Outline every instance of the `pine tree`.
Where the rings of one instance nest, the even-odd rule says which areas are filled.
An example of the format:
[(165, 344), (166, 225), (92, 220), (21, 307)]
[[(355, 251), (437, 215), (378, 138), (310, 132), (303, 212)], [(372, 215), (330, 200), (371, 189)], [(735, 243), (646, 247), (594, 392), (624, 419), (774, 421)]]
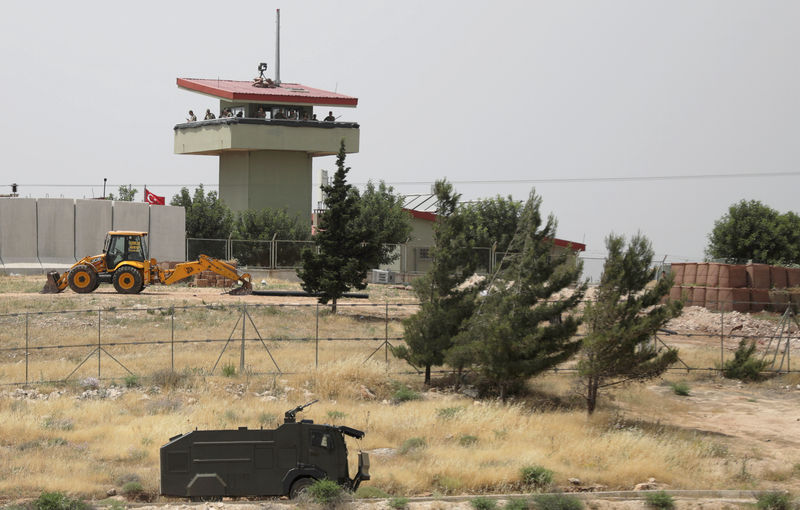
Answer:
[(677, 360), (677, 350), (671, 348), (659, 349), (653, 342), (653, 336), (659, 328), (672, 318), (680, 314), (682, 303), (678, 301), (669, 301), (665, 304), (658, 304), (672, 286), (672, 277), (661, 278), (654, 286), (650, 284), (655, 278), (655, 269), (650, 269), (653, 253), (649, 240), (641, 234), (634, 235), (626, 247), (624, 237), (611, 234), (606, 241), (608, 253), (597, 292), (596, 302), (587, 305), (584, 315), (588, 333), (584, 339), (579, 371), (583, 381), (588, 415), (595, 411), (599, 391), (603, 388), (629, 381), (641, 381), (657, 377)]
[(580, 323), (579, 318), (569, 314), (579, 303), (585, 291), (585, 284), (580, 284), (571, 292), (562, 292), (565, 288), (577, 284), (582, 270), (581, 264), (569, 262), (567, 253), (554, 254), (553, 250), (556, 222), (551, 215), (544, 224), (540, 212), (541, 198), (532, 191), (522, 211), (517, 232), (509, 249), (517, 253), (509, 254), (490, 282), (487, 293), (448, 353), (450, 363), (467, 363), (479, 371), (504, 399), (527, 379), (566, 361), (580, 349), (581, 341), (573, 338)]
[(313, 237), (316, 250), (305, 250), (302, 255), (302, 267), (297, 271), (303, 289), (308, 293), (320, 293), (319, 302), (326, 304), (330, 301), (332, 305), (331, 310), (335, 314), (337, 301), (346, 291), (352, 288), (360, 290), (366, 287), (365, 275), (369, 268), (367, 256), (369, 249), (365, 243), (369, 237), (355, 225), (354, 219), (359, 215), (359, 195), (357, 190), (345, 181), (350, 168), (345, 166), (345, 146), (342, 140), (336, 162), (337, 168), (332, 184), (322, 187), (325, 194), (325, 210), (320, 217), (318, 233)]
[(437, 181), (434, 186), (438, 202), (436, 222), (434, 226), (434, 243), (431, 269), (423, 276), (414, 281), (413, 288), (420, 302), (419, 312), (404, 321), (404, 332), (405, 345), (394, 348), (394, 354), (415, 366), (425, 366), (425, 384), (430, 384), (431, 367), (443, 365), (445, 353), (452, 345), (452, 340), (459, 331), (464, 320), (471, 316), (475, 305), (475, 297), (480, 290), (480, 285), (471, 286), (462, 284), (475, 273), (478, 262), (473, 243), (467, 234), (467, 219), (459, 210), (460, 195), (454, 193), (452, 185), (445, 181)]

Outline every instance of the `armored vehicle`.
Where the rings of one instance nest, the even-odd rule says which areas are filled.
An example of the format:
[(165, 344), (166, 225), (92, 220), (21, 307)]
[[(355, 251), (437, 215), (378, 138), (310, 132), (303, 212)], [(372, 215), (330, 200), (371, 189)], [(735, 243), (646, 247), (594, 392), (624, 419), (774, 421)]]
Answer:
[(189, 497), (193, 500), (213, 500), (225, 497), (262, 496), (288, 496), (293, 498), (317, 480), (326, 479), (335, 481), (347, 489), (356, 490), (362, 481), (370, 479), (368, 453), (358, 451), (358, 472), (350, 479), (348, 472), (348, 455), (344, 436), (361, 439), (365, 432), (348, 427), (317, 424), (310, 420), (296, 421), (296, 414), (316, 401), (286, 411), (283, 424), (272, 430), (240, 428), (236, 430), (197, 430), (172, 437), (160, 450), (160, 467), (161, 471), (160, 494), (167, 496)]

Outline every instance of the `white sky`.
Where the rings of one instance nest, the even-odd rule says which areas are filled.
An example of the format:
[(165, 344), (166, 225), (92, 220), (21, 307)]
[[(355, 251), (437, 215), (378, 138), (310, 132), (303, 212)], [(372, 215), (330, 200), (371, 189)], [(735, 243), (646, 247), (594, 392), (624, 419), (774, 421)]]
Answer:
[[(361, 124), (361, 152), (347, 157), (353, 183), (384, 179), (402, 193), (427, 193), (433, 180), (447, 176), (467, 200), (507, 193), (524, 200), (533, 184), (523, 182), (479, 183), (466, 182), (753, 173), (800, 172), (800, 76), (798, 66), (800, 3), (789, 1), (609, 1), (387, 2), (381, 1), (195, 2), (6, 2), (0, 20), (0, 150), (0, 193), (9, 193), (11, 182), (19, 182), (22, 196), (101, 196), (104, 176), (112, 192), (120, 184), (146, 185), (155, 193), (171, 197), (179, 189), (167, 185), (217, 185), (217, 157), (173, 155), (173, 128), (191, 108), (199, 115), (218, 102), (177, 88), (176, 77), (252, 79), (261, 60), (274, 65), (274, 11), (281, 7), (281, 79), (359, 97), (358, 109), (336, 109), (336, 114)], [(657, 254), (673, 260), (700, 260), (714, 220), (739, 199), (758, 199), (782, 212), (799, 209), (796, 199), (800, 173), (791, 176), (661, 181), (536, 183), (535, 187), (559, 222), (558, 237), (588, 244), (588, 257), (603, 254), (606, 234), (643, 232), (652, 240)], [(334, 167), (334, 157), (316, 159), (314, 169)]]

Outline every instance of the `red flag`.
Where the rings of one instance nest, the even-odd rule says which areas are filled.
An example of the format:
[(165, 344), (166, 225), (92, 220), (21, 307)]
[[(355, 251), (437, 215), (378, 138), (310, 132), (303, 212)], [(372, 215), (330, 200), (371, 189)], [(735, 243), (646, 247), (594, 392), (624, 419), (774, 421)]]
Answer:
[(150, 204), (155, 205), (165, 205), (165, 197), (156, 195), (145, 188), (144, 193), (144, 201)]

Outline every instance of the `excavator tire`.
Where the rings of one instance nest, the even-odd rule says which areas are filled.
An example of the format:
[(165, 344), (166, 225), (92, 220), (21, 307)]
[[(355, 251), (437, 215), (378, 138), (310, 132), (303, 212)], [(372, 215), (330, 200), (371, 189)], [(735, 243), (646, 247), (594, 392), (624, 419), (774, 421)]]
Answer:
[(122, 266), (114, 272), (113, 281), (114, 287), (118, 293), (129, 294), (136, 294), (142, 291), (143, 287), (143, 278), (141, 272), (137, 269), (131, 266)]
[(77, 293), (91, 293), (96, 289), (98, 284), (96, 271), (93, 267), (86, 264), (81, 264), (72, 268), (69, 272), (67, 280), (70, 288)]

